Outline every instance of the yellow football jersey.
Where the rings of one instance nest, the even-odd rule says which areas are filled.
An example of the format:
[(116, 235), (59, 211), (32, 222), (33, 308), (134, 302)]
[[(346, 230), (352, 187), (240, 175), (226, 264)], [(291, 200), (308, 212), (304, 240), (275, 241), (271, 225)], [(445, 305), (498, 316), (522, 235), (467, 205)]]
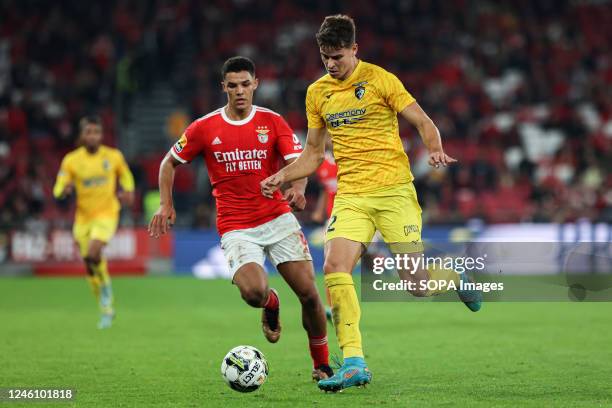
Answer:
[(370, 192), (391, 186), (408, 183), (413, 180), (407, 155), (405, 154), (399, 134), (397, 114), (415, 101), (396, 76), (380, 67), (360, 60), (354, 71), (349, 77), (342, 81), (333, 78), (327, 74), (309, 86), (306, 98), (306, 108), (309, 128), (321, 128), (326, 127), (331, 136), (334, 156), (338, 166), (338, 194), (357, 194)]
[(80, 147), (69, 153), (64, 157), (53, 191), (54, 197), (60, 197), (66, 185), (72, 182), (76, 192), (77, 206), (75, 223), (80, 223), (102, 218), (117, 218), (120, 208), (120, 204), (116, 196), (116, 186), (118, 177), (122, 187), (125, 191), (134, 191), (134, 179), (122, 154), (119, 150), (105, 146), (101, 146), (96, 153), (90, 154), (85, 147)]

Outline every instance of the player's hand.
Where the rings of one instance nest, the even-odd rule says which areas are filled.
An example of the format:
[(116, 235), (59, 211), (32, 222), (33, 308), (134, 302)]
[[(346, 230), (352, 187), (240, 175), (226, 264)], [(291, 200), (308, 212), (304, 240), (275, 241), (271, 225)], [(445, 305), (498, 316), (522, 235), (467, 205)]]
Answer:
[(433, 167), (437, 168), (441, 165), (445, 167), (453, 163), (457, 162), (457, 160), (446, 154), (442, 151), (429, 152), (429, 157), (428, 164)]
[(149, 225), (148, 230), (150, 236), (157, 238), (161, 235), (166, 234), (175, 222), (176, 217), (176, 213), (172, 205), (161, 205), (153, 216)]
[(119, 199), (123, 206), (127, 206), (130, 207), (133, 205), (134, 199), (134, 192), (132, 191), (121, 191), (117, 193), (118, 199)]
[(284, 177), (281, 172), (277, 172), (277, 173), (267, 178), (260, 183), (261, 190), (263, 195), (268, 198), (272, 198), (275, 191), (279, 189), (284, 182)]
[(291, 187), (285, 191), (284, 195), (284, 199), (288, 202), (290, 206), (293, 210), (298, 212), (304, 210), (306, 203), (306, 199), (303, 192), (298, 189)]

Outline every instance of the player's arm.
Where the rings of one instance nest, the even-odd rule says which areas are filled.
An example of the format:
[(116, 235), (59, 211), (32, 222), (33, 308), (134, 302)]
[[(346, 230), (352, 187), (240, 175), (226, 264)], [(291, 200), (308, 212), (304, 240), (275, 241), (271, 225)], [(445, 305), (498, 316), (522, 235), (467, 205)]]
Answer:
[[(295, 211), (301, 211), (305, 209), (306, 203), (305, 192), (307, 184), (307, 179), (308, 178), (304, 177), (291, 182), (291, 187), (285, 190), (284, 194), (284, 198)], [(288, 165), (296, 161), (296, 158), (293, 158), (286, 161)]]
[(132, 206), (134, 199), (134, 194), (135, 184), (133, 175), (128, 166), (123, 155), (118, 151), (118, 159), (117, 174), (122, 191), (118, 192), (118, 196), (123, 205)]
[(64, 157), (61, 164), (56, 180), (53, 190), (53, 195), (55, 199), (59, 200), (63, 200), (73, 193), (74, 189), (74, 182), (68, 158)]
[(151, 236), (158, 237), (166, 233), (174, 223), (176, 218), (176, 213), (173, 204), (172, 193), (176, 166), (189, 162), (202, 152), (201, 138), (202, 132), (198, 127), (200, 122), (196, 121), (191, 124), (185, 131), (181, 137), (173, 146), (166, 155), (160, 164), (158, 181), (159, 185), (160, 199), (160, 206), (151, 219), (148, 229)]
[(170, 226), (174, 224), (176, 217), (176, 213), (173, 206), (173, 201), (172, 194), (175, 170), (181, 163), (168, 152), (160, 164), (159, 175), (160, 206), (151, 219), (148, 229), (151, 236), (157, 238), (167, 232)]
[(428, 115), (423, 110), (416, 101), (410, 104), (401, 111), (400, 115), (416, 128), (424, 143), (429, 152), (429, 165), (437, 167), (441, 165), (445, 166), (449, 165), (457, 160), (444, 153), (440, 134), (438, 129)]
[(291, 182), (306, 177), (315, 172), (324, 159), (326, 130), (325, 128), (308, 128), (306, 145), (303, 151), (296, 160), (273, 175), (265, 179), (261, 183), (262, 194), (271, 199), (273, 194), (284, 182)]

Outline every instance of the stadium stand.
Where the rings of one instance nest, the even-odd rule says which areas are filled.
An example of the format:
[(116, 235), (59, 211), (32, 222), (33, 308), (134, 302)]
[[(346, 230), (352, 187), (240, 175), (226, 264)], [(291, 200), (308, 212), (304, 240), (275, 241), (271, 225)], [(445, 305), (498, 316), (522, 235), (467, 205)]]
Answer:
[[(401, 130), (428, 223), (462, 223), (473, 217), (489, 223), (530, 221), (539, 222), (563, 222), (586, 218), (592, 221), (612, 222), (612, 25), (612, 9), (610, 1), (377, 1), (211, 1), (204, 6), (196, 1), (39, 2), (28, 0), (10, 0), (0, 3), (0, 228), (40, 229), (70, 224), (70, 215), (53, 201), (50, 190), (63, 153), (74, 147), (78, 117), (96, 111), (104, 118), (105, 142), (123, 149), (137, 178), (138, 204), (128, 216), (137, 224), (144, 224), (142, 197), (156, 186), (157, 165), (172, 141), (166, 130), (177, 125), (165, 121), (183, 109), (193, 119), (223, 104), (218, 69), (224, 59), (236, 53), (254, 57), (262, 81), (255, 102), (283, 113), (300, 136), (305, 136), (304, 98), (307, 85), (323, 73), (313, 35), (325, 14), (346, 12), (357, 20), (360, 56), (395, 72), (439, 126), (448, 153), (460, 159), (460, 165), (432, 173), (425, 167), (426, 154), (415, 131), (404, 125)], [(214, 208), (204, 169), (188, 166), (177, 175), (177, 209), (186, 215), (178, 220), (189, 226), (214, 226)]]

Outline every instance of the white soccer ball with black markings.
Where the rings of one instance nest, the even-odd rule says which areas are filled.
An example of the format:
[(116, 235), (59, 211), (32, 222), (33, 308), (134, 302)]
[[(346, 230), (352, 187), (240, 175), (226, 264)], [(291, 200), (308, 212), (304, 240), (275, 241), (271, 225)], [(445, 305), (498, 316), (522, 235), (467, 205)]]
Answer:
[(221, 373), (226, 383), (234, 390), (245, 393), (255, 391), (266, 381), (268, 374), (268, 365), (263, 353), (254, 347), (246, 345), (241, 345), (230, 350), (223, 359), (221, 366)]

